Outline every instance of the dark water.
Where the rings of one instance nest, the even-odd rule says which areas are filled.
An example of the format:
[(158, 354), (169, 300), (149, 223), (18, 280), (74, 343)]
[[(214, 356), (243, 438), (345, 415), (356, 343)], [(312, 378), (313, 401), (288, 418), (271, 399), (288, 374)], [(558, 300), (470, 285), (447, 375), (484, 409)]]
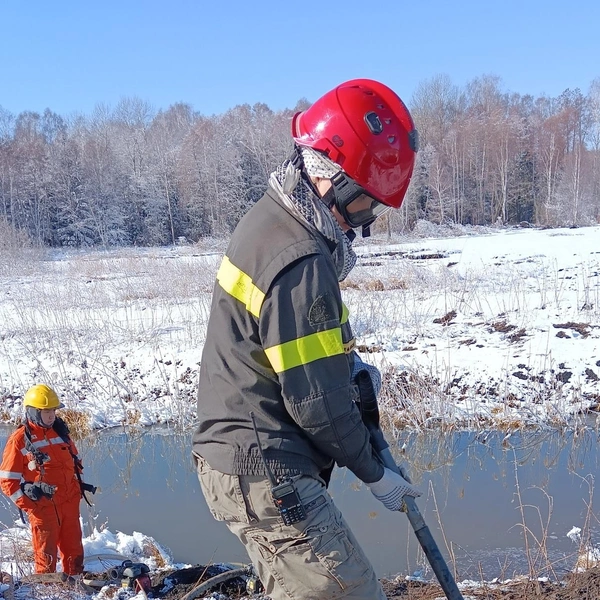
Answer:
[[(512, 435), (463, 433), (444, 436), (438, 433), (403, 435), (398, 444), (405, 450), (395, 456), (408, 467), (424, 496), (417, 503), (451, 568), (456, 563), (458, 578), (509, 577), (518, 574), (561, 574), (572, 567), (579, 546), (565, 535), (574, 526), (580, 527), (593, 543), (600, 544), (594, 498), (594, 477), (598, 467), (597, 435), (589, 431), (577, 436), (553, 432)], [(103, 488), (92, 509), (81, 503), (86, 536), (95, 527), (128, 534), (137, 531), (151, 536), (171, 551), (176, 561), (196, 564), (214, 562), (248, 562), (242, 546), (223, 524), (214, 521), (206, 508), (190, 459), (189, 434), (177, 435), (154, 429), (133, 433), (103, 432), (78, 445), (86, 466), (84, 479)], [(336, 468), (329, 490), (381, 576), (421, 572), (426, 578), (432, 577), (404, 514), (388, 512), (350, 472)], [(19, 514), (4, 496), (0, 502), (0, 521), (9, 526)], [(3, 446), (8, 432), (3, 431), (0, 440)]]

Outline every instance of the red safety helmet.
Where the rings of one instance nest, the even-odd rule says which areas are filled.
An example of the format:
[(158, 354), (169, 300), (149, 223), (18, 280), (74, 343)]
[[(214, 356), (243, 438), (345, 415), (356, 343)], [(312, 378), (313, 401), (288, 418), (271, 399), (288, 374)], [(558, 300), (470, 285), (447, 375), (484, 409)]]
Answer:
[[(310, 147), (325, 154), (342, 167), (344, 172), (352, 181), (342, 181), (343, 174), (332, 179), (335, 188), (337, 184), (335, 204), (349, 224), (354, 227), (370, 222), (389, 207), (400, 208), (412, 175), (418, 144), (418, 136), (411, 115), (403, 102), (390, 88), (379, 82), (367, 79), (356, 79), (341, 84), (323, 96), (305, 111), (296, 114), (292, 121), (292, 137), (298, 145)], [(375, 200), (370, 219), (366, 210), (362, 216), (351, 217), (344, 209), (361, 194), (365, 193)], [(379, 202), (386, 206), (377, 208)]]

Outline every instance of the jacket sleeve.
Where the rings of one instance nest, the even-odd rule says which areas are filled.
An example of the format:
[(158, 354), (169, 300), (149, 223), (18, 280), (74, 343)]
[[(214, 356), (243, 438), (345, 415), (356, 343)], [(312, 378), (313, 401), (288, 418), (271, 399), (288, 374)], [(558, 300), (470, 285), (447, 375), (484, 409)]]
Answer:
[[(21, 482), (28, 479), (24, 473), (25, 456), (22, 451), (23, 445), (18, 442), (20, 429), (9, 437), (3, 454), (2, 463), (0, 466), (0, 487), (3, 493), (13, 501), (20, 509), (27, 510), (34, 508), (35, 504), (31, 499), (24, 495), (21, 486)], [(33, 476), (29, 481), (33, 481)]]
[(373, 454), (368, 430), (363, 423), (355, 402), (357, 391), (351, 383), (349, 358), (344, 349), (341, 330), (342, 306), (338, 282), (331, 264), (324, 256), (316, 254), (301, 259), (281, 273), (265, 297), (259, 320), (259, 335), (268, 360), (278, 377), (286, 409), (293, 420), (316, 447), (340, 466), (346, 466), (362, 481), (369, 483), (379, 480), (383, 474), (383, 468)]

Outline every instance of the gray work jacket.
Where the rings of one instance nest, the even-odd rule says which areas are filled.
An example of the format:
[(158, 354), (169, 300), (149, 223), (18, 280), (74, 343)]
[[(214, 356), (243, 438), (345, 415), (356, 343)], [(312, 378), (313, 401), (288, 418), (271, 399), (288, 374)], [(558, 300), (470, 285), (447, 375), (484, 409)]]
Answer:
[(250, 413), (254, 414), (258, 433), (266, 460), (276, 476), (302, 474), (317, 475), (334, 462), (348, 468), (362, 481), (370, 483), (382, 478), (383, 468), (372, 452), (369, 435), (356, 404), (357, 390), (350, 380), (353, 340), (332, 257), (331, 243), (283, 205), (273, 189), (269, 189), (240, 221), (234, 232), (217, 276), (201, 365), (197, 405), (198, 425), (193, 436), (193, 451), (206, 459), (212, 468), (228, 474), (266, 475)]

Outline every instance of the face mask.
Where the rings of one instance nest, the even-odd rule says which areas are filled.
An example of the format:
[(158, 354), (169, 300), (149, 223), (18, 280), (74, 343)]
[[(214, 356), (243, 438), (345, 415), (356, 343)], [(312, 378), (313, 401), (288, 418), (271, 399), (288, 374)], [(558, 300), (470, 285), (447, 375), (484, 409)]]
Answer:
[(31, 406), (27, 406), (26, 409), (26, 415), (28, 420), (34, 424), (40, 426), (47, 428), (51, 428), (51, 426), (47, 425), (42, 421), (41, 414), (41, 410)]

